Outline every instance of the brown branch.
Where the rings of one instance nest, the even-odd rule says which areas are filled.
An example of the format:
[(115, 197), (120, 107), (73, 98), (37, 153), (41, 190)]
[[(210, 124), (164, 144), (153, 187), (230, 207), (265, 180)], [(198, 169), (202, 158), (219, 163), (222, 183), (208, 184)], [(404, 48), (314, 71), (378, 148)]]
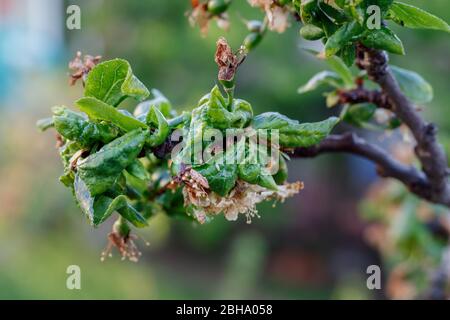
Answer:
[(420, 161), (424, 172), (429, 182), (430, 188), (428, 201), (443, 204), (450, 206), (450, 186), (448, 180), (448, 170), (447, 157), (442, 147), (438, 142), (436, 138), (437, 128), (433, 123), (429, 123), (424, 120), (414, 106), (401, 91), (399, 86), (396, 80), (390, 71), (388, 65), (388, 57), (384, 52), (358, 45), (357, 56), (357, 65), (362, 69), (366, 71), (370, 79), (379, 84), (383, 92), (386, 96), (391, 106), (391, 111), (395, 113), (400, 120), (409, 128), (416, 141), (415, 153)]
[(337, 104), (349, 104), (368, 103), (372, 103), (376, 105), (380, 108), (391, 109), (391, 106), (385, 94), (378, 90), (369, 90), (362, 87), (357, 88), (348, 90), (341, 89), (337, 91), (339, 98)]
[(301, 148), (297, 148), (286, 152), (293, 158), (306, 158), (315, 157), (322, 154), (329, 153), (348, 153), (360, 156), (369, 160), (376, 164), (378, 174), (383, 177), (389, 177), (397, 179), (408, 187), (410, 191), (422, 198), (431, 199), (430, 190), (430, 183), (426, 176), (423, 172), (412, 166), (406, 165), (396, 160), (388, 153), (383, 149), (378, 146), (369, 143), (354, 133), (349, 132), (341, 135), (331, 135), (326, 138), (320, 143), (311, 147)]

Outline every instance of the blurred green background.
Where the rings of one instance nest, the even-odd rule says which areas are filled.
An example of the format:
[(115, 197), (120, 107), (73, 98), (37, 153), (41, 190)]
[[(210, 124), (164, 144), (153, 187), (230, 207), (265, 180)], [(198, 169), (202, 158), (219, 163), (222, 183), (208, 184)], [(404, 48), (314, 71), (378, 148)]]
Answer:
[[(106, 245), (106, 236), (111, 226), (111, 221), (98, 229), (91, 228), (74, 202), (68, 189), (57, 181), (62, 169), (55, 147), (54, 132), (39, 133), (35, 126), (36, 120), (50, 115), (50, 106), (64, 104), (68, 106), (83, 92), (81, 86), (69, 87), (67, 63), (77, 50), (109, 58), (121, 57), (130, 61), (136, 75), (150, 88), (159, 88), (179, 110), (191, 108), (215, 83), (217, 71), (213, 58), (217, 38), (223, 34), (236, 49), (247, 33), (241, 19), (261, 19), (264, 13), (250, 7), (245, 0), (235, 0), (230, 10), (231, 31), (220, 31), (213, 23), (206, 38), (202, 38), (198, 29), (190, 27), (185, 14), (189, 9), (189, 1), (127, 0), (96, 0), (74, 1), (44, 0), (0, 0), (0, 299), (71, 299), (108, 298), (137, 299), (282, 298), (293, 299), (312, 298), (363, 299), (384, 298), (383, 291), (369, 291), (366, 287), (366, 267), (371, 264), (381, 264), (379, 256), (362, 239), (364, 224), (358, 217), (358, 204), (368, 186), (377, 179), (371, 163), (351, 157), (331, 155), (312, 160), (295, 160), (289, 164), (290, 180), (303, 180), (306, 187), (299, 195), (273, 208), (270, 203), (259, 206), (261, 217), (248, 226), (242, 218), (235, 223), (218, 216), (211, 224), (200, 226), (159, 216), (152, 219), (149, 228), (136, 232), (152, 244), (137, 243), (144, 253), (139, 263), (120, 261), (117, 251), (112, 259), (100, 263), (100, 253)], [(298, 96), (296, 89), (325, 65), (301, 50), (318, 44), (304, 42), (298, 35), (299, 25), (291, 20), (292, 27), (284, 34), (268, 33), (259, 47), (249, 55), (238, 73), (237, 96), (251, 102), (256, 112), (277, 111), (303, 121), (320, 120), (334, 111), (327, 110), (320, 92)], [(406, 57), (390, 57), (394, 64), (420, 72), (435, 88), (435, 99), (423, 111), (440, 126), (440, 135), (450, 133), (450, 120), (447, 109), (449, 100), (450, 46), (448, 35), (440, 32), (407, 30), (394, 27), (403, 41), (407, 52)], [(406, 0), (450, 21), (450, 2), (446, 0)], [(80, 5), (82, 17), (81, 30), (66, 30), (66, 9), (69, 4)], [(74, 264), (81, 267), (81, 290), (67, 290), (66, 285), (66, 267)]]

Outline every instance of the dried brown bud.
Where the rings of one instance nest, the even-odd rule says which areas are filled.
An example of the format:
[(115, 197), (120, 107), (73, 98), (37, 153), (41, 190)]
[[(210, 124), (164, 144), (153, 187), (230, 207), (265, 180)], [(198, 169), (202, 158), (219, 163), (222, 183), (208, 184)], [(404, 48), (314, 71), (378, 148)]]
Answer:
[(232, 81), (236, 72), (238, 66), (241, 64), (245, 57), (246, 56), (242, 54), (242, 50), (238, 50), (240, 54), (241, 52), (241, 56), (234, 54), (230, 46), (227, 42), (225, 38), (220, 37), (216, 44), (217, 47), (215, 55), (215, 61), (219, 68), (218, 79), (221, 81)]
[(74, 85), (81, 78), (84, 84), (87, 74), (91, 71), (94, 66), (100, 62), (101, 56), (97, 55), (97, 56), (86, 55), (82, 59), (82, 52), (78, 51), (74, 59), (69, 62), (69, 69), (73, 71), (70, 77), (69, 81), (70, 85)]

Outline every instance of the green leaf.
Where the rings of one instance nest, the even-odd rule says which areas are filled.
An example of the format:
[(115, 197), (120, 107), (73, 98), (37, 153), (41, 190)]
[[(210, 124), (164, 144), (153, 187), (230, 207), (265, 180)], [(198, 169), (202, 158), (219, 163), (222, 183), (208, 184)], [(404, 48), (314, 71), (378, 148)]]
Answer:
[[(211, 91), (208, 97), (205, 116), (208, 124), (215, 128), (219, 129), (238, 128), (242, 128), (251, 120), (253, 113), (251, 106), (247, 101), (239, 99), (234, 99), (229, 111), (226, 107), (226, 102), (219, 89), (216, 85)], [(206, 101), (204, 97), (201, 101)]]
[(390, 68), (399, 85), (401, 90), (411, 101), (421, 104), (430, 102), (433, 98), (433, 89), (431, 85), (424, 79), (418, 74), (414, 72), (394, 66), (390, 66)]
[(114, 140), (103, 147), (97, 152), (80, 161), (77, 168), (77, 172), (79, 176), (85, 183), (91, 195), (95, 196), (104, 192), (113, 186), (120, 176), (123, 170), (133, 163), (140, 152), (149, 133), (140, 129), (136, 129)]
[(138, 100), (144, 100), (149, 94), (148, 89), (140, 82), (138, 78), (133, 75), (132, 70), (128, 62), (122, 59), (115, 59), (100, 63), (93, 68), (89, 73), (86, 80), (85, 89), (85, 96), (89, 97), (93, 97), (110, 105), (116, 106), (127, 97), (132, 97)]
[(450, 32), (450, 26), (443, 20), (419, 8), (415, 7), (411, 5), (400, 2), (394, 2), (389, 11), (387, 18), (392, 20), (398, 24), (402, 26), (410, 28), (429, 29), (440, 30)]
[(41, 119), (36, 122), (36, 125), (40, 131), (44, 131), (54, 126), (53, 118), (52, 117), (48, 117), (50, 118)]
[(119, 130), (114, 126), (104, 123), (90, 122), (85, 115), (73, 111), (65, 107), (52, 107), (53, 115), (53, 120), (54, 126), (58, 133), (68, 140), (79, 142), (82, 146), (89, 146), (97, 142), (108, 143), (119, 135)]
[(98, 198), (94, 198), (91, 194), (86, 184), (80, 176), (76, 175), (75, 177), (74, 188), (75, 195), (79, 205), (82, 210), (88, 218), (90, 222), (93, 226), (98, 226), (109, 218), (113, 212), (117, 211), (127, 220), (137, 227), (143, 227), (148, 225), (148, 224), (144, 217), (129, 204), (127, 196), (119, 195), (113, 199), (107, 196), (99, 196)]
[(344, 86), (342, 80), (336, 73), (328, 71), (322, 71), (313, 76), (306, 84), (298, 88), (297, 92), (300, 94), (306, 93), (315, 90), (321, 86), (324, 85), (328, 85), (337, 88)]
[(356, 48), (355, 44), (351, 44), (344, 47), (339, 51), (338, 55), (342, 60), (345, 64), (346, 66), (351, 67), (353, 64), (356, 58)]
[(122, 113), (113, 107), (95, 98), (89, 97), (78, 99), (75, 103), (81, 111), (85, 112), (90, 118), (95, 119), (107, 121), (112, 123), (126, 132), (139, 128), (149, 129), (147, 125), (136, 119), (131, 116), (128, 116)]
[(126, 169), (127, 172), (137, 178), (143, 180), (148, 180), (150, 179), (150, 175), (148, 171), (147, 171), (142, 163), (139, 159), (137, 159), (131, 163)]
[(366, 10), (369, 6), (374, 5), (380, 7), (381, 11), (384, 13), (390, 8), (394, 1), (392, 0), (363, 0), (363, 6)]
[(363, 127), (365, 123), (371, 120), (375, 112), (377, 107), (373, 104), (369, 103), (364, 103), (360, 104), (355, 104), (350, 106), (345, 113), (343, 120), (349, 123), (358, 127)]
[(213, 158), (207, 163), (193, 168), (197, 171), (207, 179), (210, 189), (221, 196), (226, 196), (231, 190), (234, 186), (236, 182), (238, 176), (237, 171), (237, 166), (234, 164), (224, 164), (220, 165), (216, 163)]
[(304, 123), (300, 124), (297, 120), (293, 120), (276, 112), (267, 112), (254, 117), (252, 124), (252, 127), (256, 129), (277, 129), (279, 133), (279, 141), (281, 146), (286, 147), (307, 147), (318, 143), (329, 134), (334, 127), (339, 122), (339, 118), (335, 117), (331, 117), (323, 121), (314, 123)]
[(382, 29), (376, 29), (369, 31), (366, 35), (361, 41), (364, 45), (368, 47), (387, 51), (395, 54), (404, 55), (405, 53), (403, 45), (401, 41), (396, 34), (392, 32), (389, 28), (385, 27), (380, 28)]
[(330, 134), (331, 131), (340, 120), (339, 118), (335, 117), (331, 117), (327, 119), (319, 122), (311, 123), (303, 123), (299, 125), (296, 129), (294, 133), (280, 133), (280, 145), (287, 147), (308, 147), (317, 144)]
[(169, 134), (170, 128), (168, 123), (166, 119), (160, 110), (154, 105), (153, 105), (147, 115), (146, 123), (152, 128), (156, 128), (156, 131), (152, 133), (152, 134), (148, 139), (147, 143), (152, 147), (157, 146), (161, 144), (165, 141)]
[(328, 39), (325, 45), (325, 56), (328, 58), (336, 54), (343, 48), (348, 45), (352, 44), (359, 39), (364, 30), (364, 28), (356, 21), (345, 23), (342, 27), (341, 27), (330, 37)]
[(350, 88), (354, 87), (355, 84), (353, 75), (351, 71), (344, 62), (340, 58), (336, 56), (333, 56), (327, 59), (326, 60), (326, 61), (330, 67), (331, 68), (342, 78), (346, 87)]

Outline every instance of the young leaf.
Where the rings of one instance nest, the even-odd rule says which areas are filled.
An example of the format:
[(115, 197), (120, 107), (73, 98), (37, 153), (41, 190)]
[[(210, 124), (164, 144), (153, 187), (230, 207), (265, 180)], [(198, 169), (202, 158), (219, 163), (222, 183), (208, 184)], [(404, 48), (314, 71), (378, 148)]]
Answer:
[(342, 78), (346, 87), (350, 88), (354, 87), (355, 84), (353, 75), (351, 71), (344, 62), (340, 58), (336, 56), (331, 57), (325, 60), (331, 68)]
[(306, 84), (298, 88), (297, 93), (301, 94), (315, 90), (321, 86), (324, 85), (328, 85), (337, 88), (342, 87), (343, 85), (342, 79), (335, 73), (330, 71), (322, 71), (313, 76)]
[(364, 103), (360, 104), (351, 105), (344, 114), (343, 120), (355, 126), (359, 127), (363, 127), (365, 123), (371, 120), (375, 112), (377, 107), (373, 104), (369, 103)]
[(433, 98), (433, 89), (431, 85), (417, 73), (391, 65), (390, 67), (392, 72), (398, 83), (403, 93), (413, 102), (421, 104), (430, 102)]
[(95, 98), (89, 97), (78, 99), (75, 103), (81, 111), (85, 112), (90, 118), (95, 119), (107, 121), (112, 123), (126, 132), (139, 128), (149, 129), (147, 125), (136, 119), (131, 116), (128, 116), (122, 113), (113, 107)]
[(94, 97), (101, 101), (113, 106), (116, 106), (127, 97), (132, 97), (138, 100), (144, 100), (149, 94), (148, 89), (140, 82), (138, 78), (133, 75), (131, 67), (127, 61), (122, 59), (115, 59), (100, 63), (93, 68), (88, 74), (85, 85), (85, 96), (90, 97)]
[(435, 16), (428, 12), (414, 6), (400, 2), (395, 1), (391, 7), (388, 13), (387, 18), (392, 20), (398, 24), (402, 26), (410, 28), (429, 29), (440, 30), (450, 32), (450, 27), (445, 21), (440, 18)]
[(401, 41), (396, 34), (392, 32), (389, 28), (385, 27), (380, 28), (382, 29), (376, 29), (369, 31), (366, 35), (361, 41), (364, 45), (368, 47), (387, 51), (395, 54), (404, 55), (405, 53), (403, 45)]
[(325, 56), (328, 58), (334, 55), (344, 47), (357, 41), (365, 29), (356, 21), (351, 22), (345, 23), (342, 27), (337, 30), (331, 37), (329, 37), (325, 45)]

